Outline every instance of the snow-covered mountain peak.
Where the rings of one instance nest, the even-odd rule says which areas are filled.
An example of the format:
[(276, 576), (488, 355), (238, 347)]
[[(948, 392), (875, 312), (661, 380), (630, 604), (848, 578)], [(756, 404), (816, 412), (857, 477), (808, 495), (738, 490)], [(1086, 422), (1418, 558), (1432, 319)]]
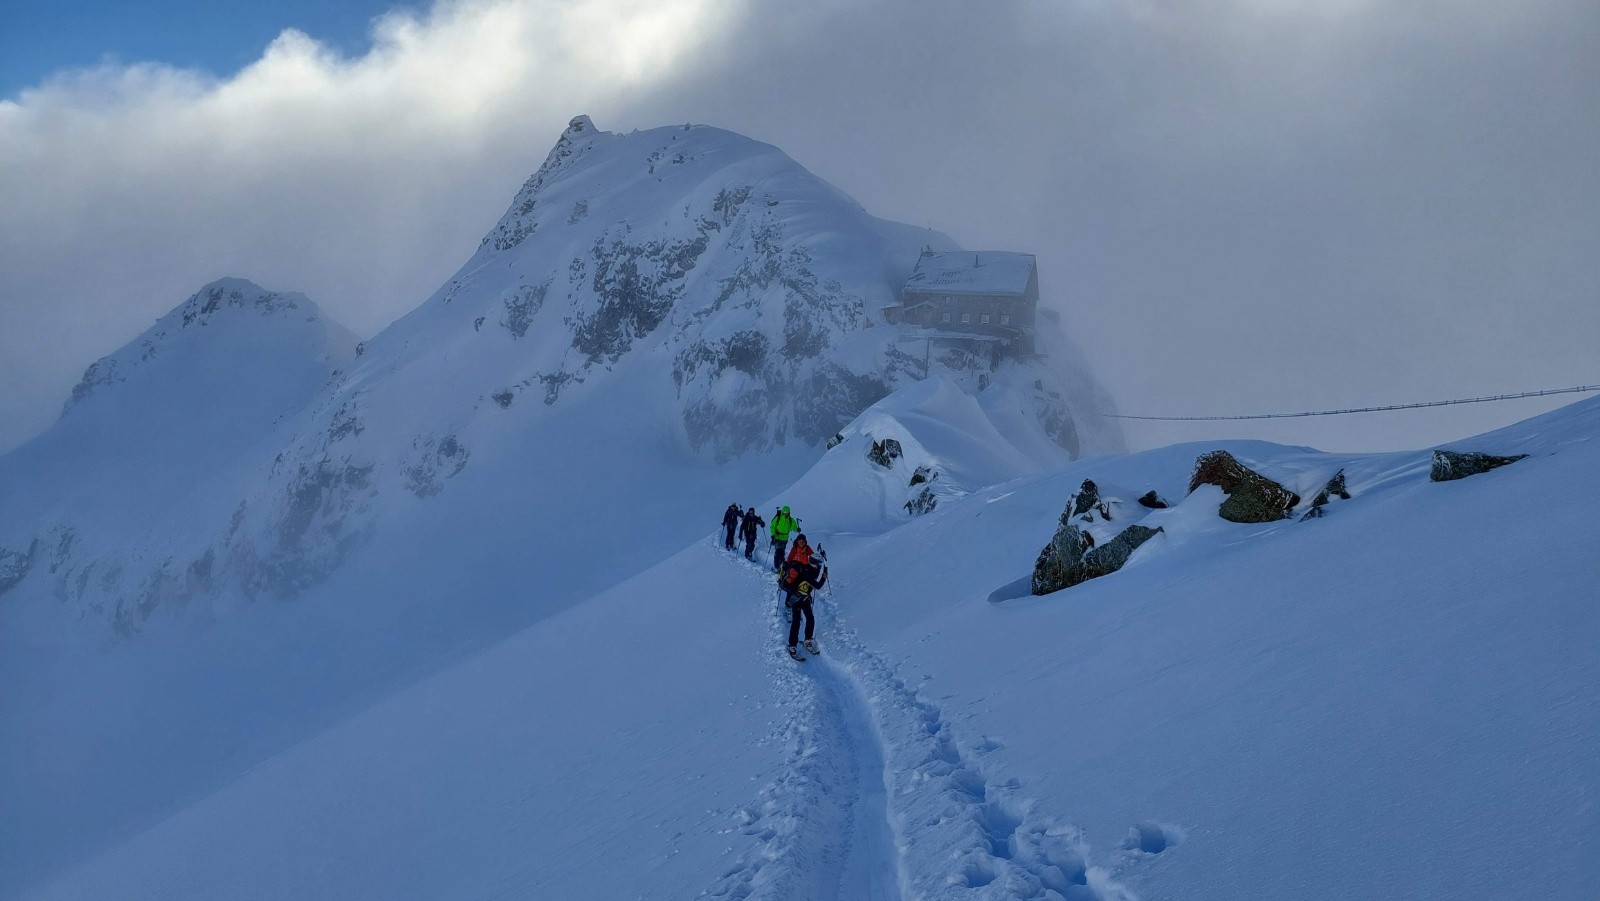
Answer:
[(563, 135), (571, 135), (592, 134), (597, 130), (591, 118), (587, 115), (580, 115), (573, 118)]
[[(318, 307), (301, 293), (269, 291), (246, 279), (229, 277), (208, 283), (124, 347), (91, 365), (73, 391), (65, 409), (69, 411), (104, 392), (108, 386), (124, 383), (136, 372), (150, 372), (150, 363), (177, 355), (202, 355), (225, 363), (228, 358), (271, 348), (271, 352), (327, 363), (338, 363), (352, 355), (356, 340), (345, 328), (324, 316)], [(200, 377), (217, 380), (221, 373), (195, 373)]]
[(375, 369), (445, 338), (474, 345), (459, 383), (504, 408), (538, 402), (554, 406), (629, 367), (640, 382), (671, 385), (666, 423), (689, 447), (720, 460), (796, 442), (818, 447), (865, 408), (904, 384), (945, 373), (975, 394), (988, 388), (1026, 398), (1043, 433), (1069, 456), (1121, 449), (1114, 421), (1079, 419), (1083, 407), (1105, 405), (1070, 341), (1056, 339), (1054, 323), (1041, 322), (1038, 346), (1052, 359), (927, 352), (885, 319), (924, 249), (955, 250), (955, 242), (936, 232), (873, 218), (854, 201), (773, 146), (709, 125), (678, 125), (624, 133), (600, 131), (581, 116), (562, 136), (466, 265), (424, 305), (369, 345)]
[(298, 292), (277, 292), (269, 291), (246, 279), (234, 277), (224, 277), (207, 284), (163, 319), (177, 317), (183, 326), (195, 325), (204, 326), (213, 316), (229, 310), (245, 310), (264, 316), (300, 310), (313, 317), (320, 313), (315, 304)]

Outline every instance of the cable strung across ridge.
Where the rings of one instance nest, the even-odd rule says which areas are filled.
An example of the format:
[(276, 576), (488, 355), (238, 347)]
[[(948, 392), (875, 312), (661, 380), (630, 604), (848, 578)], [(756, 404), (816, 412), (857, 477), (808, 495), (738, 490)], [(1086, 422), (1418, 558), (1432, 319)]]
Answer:
[(1367, 407), (1311, 411), (1236, 415), (1202, 416), (1153, 416), (1100, 413), (1091, 414), (1107, 418), (1150, 421), (1224, 421), (1293, 418), (1402, 410), (1464, 404), (1470, 404), (1554, 395), (1600, 391), (1600, 384), (1569, 387), (1489, 396)]

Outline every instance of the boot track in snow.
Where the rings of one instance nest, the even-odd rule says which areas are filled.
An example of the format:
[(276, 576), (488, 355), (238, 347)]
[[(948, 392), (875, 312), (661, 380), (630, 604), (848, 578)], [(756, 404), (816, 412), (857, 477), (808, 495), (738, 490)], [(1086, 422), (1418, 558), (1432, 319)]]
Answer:
[[(756, 842), (735, 859), (703, 896), (716, 898), (811, 899), (1065, 899), (1069, 901), (1132, 901), (1133, 896), (1113, 881), (1105, 869), (1088, 866), (1086, 845), (1078, 828), (1035, 813), (1014, 779), (998, 784), (987, 778), (975, 759), (1000, 746), (986, 738), (967, 750), (960, 749), (940, 709), (907, 686), (890, 665), (837, 623), (830, 585), (816, 609), (831, 654), (812, 657), (803, 669), (786, 658), (787, 618), (771, 629), (769, 668), (790, 712), (783, 728), (788, 754), (782, 773), (761, 791), (757, 802), (738, 811), (738, 830)], [(769, 573), (752, 569), (753, 597), (770, 598)]]

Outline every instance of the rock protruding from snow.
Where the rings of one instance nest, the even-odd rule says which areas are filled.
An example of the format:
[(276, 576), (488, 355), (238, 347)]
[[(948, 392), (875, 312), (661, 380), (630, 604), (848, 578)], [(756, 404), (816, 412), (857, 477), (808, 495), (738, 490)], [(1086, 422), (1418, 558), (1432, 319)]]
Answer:
[(904, 505), (907, 512), (915, 517), (931, 512), (937, 505), (937, 497), (930, 488), (924, 487), (921, 491)]
[(1035, 596), (1049, 594), (1119, 570), (1137, 548), (1163, 530), (1139, 525), (1130, 525), (1109, 542), (1096, 548), (1092, 535), (1067, 521), (1067, 515), (1063, 513), (1063, 521), (1049, 544), (1042, 550), (1036, 562), (1030, 589)]
[(1129, 526), (1110, 541), (1090, 551), (1084, 558), (1085, 580), (1109, 574), (1121, 569), (1135, 550), (1157, 534), (1164, 532), (1161, 527), (1154, 528), (1136, 524)]
[(25, 551), (21, 551), (0, 547), (0, 594), (2, 594), (23, 580), (31, 568), (38, 542), (34, 540)]
[(1430, 481), (1439, 482), (1455, 480), (1487, 472), (1493, 469), (1513, 463), (1525, 458), (1526, 454), (1510, 456), (1500, 456), (1476, 452), (1456, 452), (1445, 450), (1434, 450), (1430, 475)]
[(1219, 450), (1207, 453), (1198, 458), (1188, 489), (1191, 493), (1202, 484), (1219, 486), (1228, 496), (1219, 509), (1219, 515), (1229, 521), (1239, 523), (1263, 523), (1284, 519), (1300, 499), (1298, 494), (1247, 467), (1226, 451)]
[(1157, 492), (1152, 489), (1138, 499), (1138, 503), (1147, 508), (1152, 509), (1167, 509), (1171, 506), (1166, 500), (1159, 496)]
[[(1078, 492), (1069, 500), (1068, 509), (1068, 516), (1074, 518), (1088, 513), (1101, 504), (1098, 486), (1091, 480), (1086, 479), (1082, 483)], [(1107, 519), (1111, 518), (1107, 515)]]
[(1349, 500), (1351, 496), (1346, 487), (1345, 470), (1340, 468), (1319, 491), (1314, 497), (1310, 508), (1301, 518), (1302, 522), (1310, 519), (1319, 518), (1325, 515), (1325, 507), (1334, 496), (1344, 500)]
[(1066, 521), (1068, 517), (1064, 513), (1062, 522), (1048, 544), (1041, 551), (1035, 565), (1031, 583), (1031, 590), (1033, 595), (1044, 595), (1078, 583), (1081, 579), (1074, 580), (1073, 575), (1081, 566), (1084, 554), (1093, 544), (1092, 536)]
[[(1031, 590), (1034, 595), (1048, 594), (1118, 570), (1138, 547), (1163, 530), (1134, 524), (1123, 529), (1108, 541), (1098, 544), (1091, 530), (1097, 514), (1101, 521), (1108, 522), (1112, 519), (1111, 507), (1123, 503), (1113, 498), (1102, 498), (1099, 487), (1094, 481), (1086, 479), (1070, 499), (1060, 517), (1057, 531), (1037, 558), (1031, 581)], [(1080, 528), (1080, 521), (1091, 525)]]
[(880, 440), (874, 440), (868, 453), (868, 459), (876, 465), (886, 468), (891, 467), (895, 461), (901, 457), (903, 452), (900, 442), (893, 438), (887, 438)]

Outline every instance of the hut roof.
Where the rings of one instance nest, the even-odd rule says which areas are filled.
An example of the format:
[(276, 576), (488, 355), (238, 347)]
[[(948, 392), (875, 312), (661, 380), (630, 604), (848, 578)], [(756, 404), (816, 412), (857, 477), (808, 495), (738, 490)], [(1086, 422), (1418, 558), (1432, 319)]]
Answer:
[(905, 287), (905, 292), (925, 294), (1023, 295), (1035, 270), (1035, 258), (1032, 254), (998, 251), (958, 251), (954, 252), (923, 253)]

